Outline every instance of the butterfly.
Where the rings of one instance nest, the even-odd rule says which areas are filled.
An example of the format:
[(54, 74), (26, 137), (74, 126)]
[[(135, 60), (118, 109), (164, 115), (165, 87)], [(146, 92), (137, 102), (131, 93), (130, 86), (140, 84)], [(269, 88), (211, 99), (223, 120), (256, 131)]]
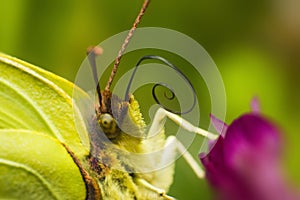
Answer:
[[(149, 131), (145, 132), (145, 123), (139, 108), (138, 101), (127, 91), (124, 99), (114, 96), (109, 89), (114, 75), (110, 76), (107, 87), (101, 92), (97, 77), (95, 77), (96, 89), (98, 100), (95, 104), (95, 112), (93, 116), (84, 116), (80, 107), (72, 101), (74, 91), (84, 97), (89, 97), (84, 91), (64, 79), (30, 64), (4, 54), (0, 54), (0, 64), (1, 74), (0, 78), (1, 98), (0, 139), (1, 143), (0, 152), (0, 198), (42, 199), (174, 199), (166, 193), (173, 181), (174, 164), (166, 161), (173, 160), (177, 149), (181, 153), (186, 150), (174, 136), (166, 139), (163, 127), (165, 118), (169, 118), (186, 129), (198, 129), (169, 110), (162, 108), (158, 109)], [(184, 157), (192, 167), (199, 177), (204, 177), (203, 172), (189, 154), (185, 153)], [(89, 57), (92, 69), (96, 69), (95, 62), (97, 47), (89, 50)], [(144, 56), (137, 65), (145, 59), (156, 59), (174, 68), (167, 60), (158, 56)], [(132, 30), (134, 30), (150, 1), (146, 0)], [(127, 152), (141, 153), (147, 155), (152, 152), (158, 152), (142, 158), (133, 156)], [(122, 53), (128, 43), (125, 42), (116, 60), (116, 67), (120, 61)], [(123, 129), (134, 132), (134, 136), (126, 134)], [(165, 166), (154, 171), (143, 169), (152, 169), (158, 166)], [(166, 146), (173, 148), (165, 150)], [(153, 136), (148, 139), (147, 135)], [(125, 41), (129, 41), (128, 37)]]

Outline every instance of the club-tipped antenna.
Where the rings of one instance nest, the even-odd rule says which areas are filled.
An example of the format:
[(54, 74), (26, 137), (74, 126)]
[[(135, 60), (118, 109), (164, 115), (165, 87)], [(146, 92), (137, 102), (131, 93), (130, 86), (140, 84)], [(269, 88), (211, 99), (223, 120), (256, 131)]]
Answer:
[(105, 89), (105, 90), (109, 91), (113, 80), (117, 71), (119, 65), (123, 54), (125, 51), (132, 37), (134, 32), (141, 20), (141, 19), (145, 12), (150, 2), (150, 0), (145, 0), (141, 9), (133, 25), (123, 43), (120, 50), (119, 51), (117, 56), (110, 76), (106, 86)]
[[(99, 108), (101, 108), (102, 102), (101, 90), (99, 81), (97, 73), (97, 71), (96, 56), (101, 55), (103, 53), (103, 49), (101, 47), (97, 47), (98, 46), (94, 47), (89, 47), (87, 50), (87, 54), (88, 58), (92, 71), (93, 77), (96, 87), (96, 89), (98, 97), (99, 104)], [(96, 110), (96, 112), (100, 112), (100, 110)]]

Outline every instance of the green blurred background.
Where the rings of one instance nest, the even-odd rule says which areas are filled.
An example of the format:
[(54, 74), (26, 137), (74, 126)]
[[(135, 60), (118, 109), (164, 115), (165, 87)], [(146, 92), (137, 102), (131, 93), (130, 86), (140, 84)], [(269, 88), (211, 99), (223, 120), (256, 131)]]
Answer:
[[(261, 102), (263, 112), (281, 126), (283, 130), (284, 145), (283, 164), (288, 178), (300, 189), (300, 159), (299, 155), (300, 147), (300, 129), (299, 125), (300, 115), (300, 0), (255, 0), (251, 1), (235, 0), (224, 1), (220, 0), (202, 1), (189, 0), (181, 1), (167, 0), (163, 1), (153, 0), (142, 22), (141, 27), (150, 26), (170, 28), (188, 35), (200, 43), (208, 52), (216, 63), (222, 75), (226, 89), (227, 101), (227, 109), (226, 122), (230, 122), (244, 112), (249, 111), (249, 102), (253, 96), (258, 96)], [(77, 70), (85, 57), (85, 52), (87, 47), (98, 43), (113, 35), (130, 28), (143, 0), (127, 0), (119, 1), (89, 0), (85, 1), (65, 0), (44, 0), (2, 0), (0, 4), (0, 51), (6, 53), (42, 67), (70, 80), (74, 80)], [(180, 199), (208, 199), (212, 196), (209, 187), (204, 180), (198, 180), (181, 158), (177, 163), (175, 178), (170, 194)], [(204, 83), (191, 77), (193, 83), (201, 93), (200, 98), (202, 119), (199, 126), (207, 127), (209, 123), (210, 104)], [(190, 149), (196, 159), (202, 139), (197, 139)], [(185, 68), (185, 73), (190, 77), (191, 72)], [(142, 95), (138, 100), (142, 102), (146, 101)], [(134, 64), (126, 66), (130, 69)], [(138, 58), (133, 58), (133, 64)]]

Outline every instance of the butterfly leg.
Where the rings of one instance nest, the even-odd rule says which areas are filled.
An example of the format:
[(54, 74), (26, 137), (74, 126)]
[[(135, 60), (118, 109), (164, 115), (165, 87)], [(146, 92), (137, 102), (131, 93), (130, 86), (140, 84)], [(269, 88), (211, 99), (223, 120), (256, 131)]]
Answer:
[(166, 200), (176, 200), (176, 199), (166, 194), (165, 190), (158, 188), (154, 186), (145, 180), (141, 178), (138, 178), (137, 180), (139, 184), (144, 186), (146, 188), (158, 194), (159, 194), (159, 196)]
[(207, 138), (211, 140), (217, 139), (218, 135), (211, 133), (205, 130), (195, 126), (191, 124), (191, 123), (177, 115), (166, 110), (162, 108), (159, 108), (156, 112), (151, 126), (148, 133), (147, 137), (150, 137), (155, 135), (160, 132), (163, 128), (164, 127), (166, 118), (168, 118), (170, 119), (178, 125), (188, 131), (198, 134)]
[[(209, 139), (215, 139), (219, 136), (214, 134), (193, 125), (184, 119), (175, 114), (169, 112), (162, 108), (159, 108), (156, 113), (154, 117), (153, 122), (150, 128), (148, 133), (148, 137), (154, 136), (161, 131), (165, 124), (166, 119), (169, 118), (181, 127), (191, 132), (196, 133), (205, 137)], [(173, 161), (175, 157), (178, 153), (183, 156), (183, 157), (192, 169), (198, 178), (202, 178), (206, 175), (203, 170), (195, 159), (191, 155), (186, 149), (182, 143), (174, 136), (168, 136), (165, 146), (166, 147), (163, 153), (161, 163), (166, 164), (171, 161)]]
[(198, 163), (193, 157), (186, 149), (184, 145), (174, 136), (169, 136), (167, 139), (166, 143), (166, 147), (162, 157), (162, 161), (160, 162), (166, 163), (172, 161), (174, 161), (175, 158), (174, 155), (182, 155), (185, 160), (192, 169), (198, 178), (202, 179), (203, 177), (204, 179), (205, 173), (203, 169), (202, 169)]

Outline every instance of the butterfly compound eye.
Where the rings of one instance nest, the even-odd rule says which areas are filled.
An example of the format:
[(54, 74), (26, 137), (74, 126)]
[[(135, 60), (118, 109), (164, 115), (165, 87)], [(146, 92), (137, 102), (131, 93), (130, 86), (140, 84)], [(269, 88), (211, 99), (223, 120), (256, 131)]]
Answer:
[(98, 122), (106, 136), (111, 139), (117, 137), (119, 134), (119, 130), (117, 126), (117, 124), (113, 117), (109, 114), (105, 113), (106, 114), (101, 114), (99, 117)]

